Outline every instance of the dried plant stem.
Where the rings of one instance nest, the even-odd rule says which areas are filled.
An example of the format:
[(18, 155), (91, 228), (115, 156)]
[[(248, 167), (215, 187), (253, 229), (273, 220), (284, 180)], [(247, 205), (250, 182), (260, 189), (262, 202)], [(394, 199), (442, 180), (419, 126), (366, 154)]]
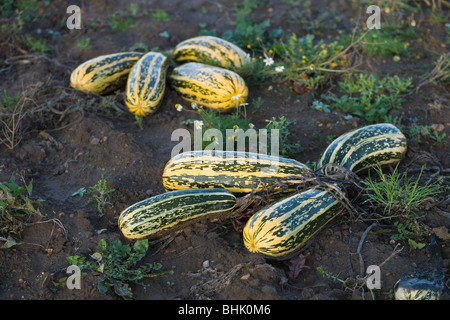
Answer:
[(450, 76), (450, 53), (447, 53), (440, 56), (436, 63), (436, 65), (431, 72), (426, 75), (421, 83), (416, 86), (415, 91), (417, 93), (419, 89), (423, 86), (428, 84), (438, 79), (440, 79), (443, 81), (449, 78)]
[(0, 138), (0, 142), (6, 146), (9, 150), (13, 150), (20, 142), (23, 136), (24, 131), (22, 123), (27, 114), (24, 107), (28, 99), (23, 93), (19, 100), (15, 105), (13, 111), (10, 113), (0, 113), (0, 122), (2, 126)]

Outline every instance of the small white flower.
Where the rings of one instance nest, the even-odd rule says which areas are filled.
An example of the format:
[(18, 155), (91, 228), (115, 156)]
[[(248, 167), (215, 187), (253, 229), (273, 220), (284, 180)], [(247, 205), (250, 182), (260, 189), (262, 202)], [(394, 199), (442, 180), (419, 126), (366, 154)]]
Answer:
[(177, 110), (177, 111), (181, 112), (183, 110), (183, 106), (179, 104), (176, 104), (175, 106)]
[(414, 20), (411, 21), (411, 26), (414, 27), (416, 26), (416, 21)]
[(396, 62), (400, 60), (400, 57), (396, 55), (396, 56), (393, 57), (393, 60), (396, 61)]
[(276, 72), (282, 72), (284, 70), (284, 66), (277, 66), (275, 69)]
[(273, 64), (274, 62), (274, 60), (273, 59), (269, 57), (270, 58), (267, 58), (263, 60), (266, 66), (269, 66)]
[(249, 123), (249, 128), (254, 129), (255, 127), (256, 126), (252, 123)]
[(202, 127), (204, 123), (202, 122), (204, 121), (196, 120), (195, 119), (194, 124), (195, 128), (198, 130), (200, 130)]
[(314, 69), (314, 64), (311, 64), (309, 67), (309, 68), (312, 72)]
[(388, 7), (386, 7), (385, 10), (386, 13), (389, 13), (390, 12), (390, 8)]
[(240, 128), (236, 125), (234, 125), (233, 128), (235, 130), (239, 129)]
[(215, 145), (219, 145), (220, 144), (218, 140), (214, 137), (212, 140), (213, 140), (214, 144)]
[(193, 110), (197, 109), (198, 105), (196, 102), (193, 102), (191, 105), (192, 109), (195, 109)]
[(236, 95), (231, 97), (231, 100), (239, 100), (239, 98), (240, 98), (242, 94), (238, 94)]

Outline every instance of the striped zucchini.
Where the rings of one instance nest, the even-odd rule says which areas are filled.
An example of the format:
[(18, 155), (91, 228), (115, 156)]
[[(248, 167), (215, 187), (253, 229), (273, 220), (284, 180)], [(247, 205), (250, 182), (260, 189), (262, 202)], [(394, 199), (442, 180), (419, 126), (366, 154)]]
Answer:
[(439, 300), (441, 296), (443, 289), (443, 283), (438, 284), (434, 279), (429, 279), (425, 277), (419, 278), (408, 278), (406, 277), (401, 279), (395, 284), (394, 289), (394, 295), (396, 300)]
[(167, 191), (189, 189), (223, 188), (235, 194), (240, 195), (249, 193), (253, 190), (258, 191), (258, 187), (261, 189), (260, 181), (281, 178), (291, 176), (301, 176), (310, 171), (307, 166), (295, 160), (279, 157), (247, 152), (227, 151), (189, 151), (177, 155), (170, 159), (166, 165), (163, 174), (163, 185)]
[(171, 87), (184, 99), (191, 102), (195, 102), (203, 106), (214, 109), (218, 111), (225, 112), (233, 110), (246, 101), (248, 96), (248, 88), (241, 76), (234, 72), (223, 68), (211, 66), (205, 64), (190, 62), (174, 68), (170, 78)]
[(164, 231), (172, 230), (183, 225), (188, 222), (192, 222), (204, 217), (214, 217), (222, 215), (232, 211), (236, 204), (236, 199), (234, 195), (227, 191), (222, 189), (214, 189), (202, 190), (198, 189), (196, 190), (183, 190), (170, 192), (158, 195), (136, 203), (122, 211), (119, 217), (118, 222), (119, 227), (125, 237), (129, 239), (137, 239), (157, 235)]
[(200, 36), (188, 39), (178, 44), (173, 51), (174, 60), (179, 63), (193, 62), (197, 62), (216, 66), (228, 69), (238, 73), (250, 60), (249, 55), (236, 45), (230, 42), (220, 38), (212, 36)]
[(130, 71), (137, 61), (141, 58), (143, 54), (138, 52), (125, 52), (121, 53), (103, 55), (87, 61), (78, 66), (72, 73), (70, 78), (71, 86), (80, 91), (102, 95), (112, 92), (125, 86)]
[(243, 240), (246, 247), (249, 251), (263, 254), (276, 259), (288, 259), (300, 249), (316, 234), (334, 218), (344, 211), (344, 206), (331, 194), (336, 191), (317, 189), (311, 189), (288, 197), (264, 208), (253, 215), (247, 222), (243, 231)]
[(146, 116), (155, 112), (161, 103), (165, 91), (166, 77), (166, 71), (168, 67), (168, 60), (163, 54), (155, 52), (148, 52), (133, 67), (129, 75), (125, 92), (125, 102), (130, 112), (137, 116), (141, 117)]
[(407, 142), (405, 137), (401, 131), (392, 124), (384, 123), (381, 124), (369, 125), (342, 135), (333, 141), (327, 148), (321, 157), (317, 164), (317, 169), (332, 162), (356, 173), (362, 172), (377, 164), (381, 165), (392, 164), (396, 164), (402, 160), (407, 150)]

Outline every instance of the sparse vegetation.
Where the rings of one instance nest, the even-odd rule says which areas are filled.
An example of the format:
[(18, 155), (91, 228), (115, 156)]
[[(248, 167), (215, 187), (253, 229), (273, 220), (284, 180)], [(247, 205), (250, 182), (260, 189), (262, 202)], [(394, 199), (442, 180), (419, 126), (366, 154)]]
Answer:
[(0, 235), (4, 235), (5, 237), (20, 234), (24, 228), (24, 224), (32, 217), (41, 216), (39, 208), (41, 204), (39, 200), (35, 200), (31, 199), (33, 188), (33, 180), (23, 186), (18, 185), (14, 175), (9, 179), (11, 180), (0, 183)]
[(358, 74), (350, 77), (338, 83), (340, 94), (334, 94), (322, 95), (321, 98), (329, 104), (329, 109), (335, 110), (344, 114), (358, 117), (368, 123), (376, 123), (383, 120), (389, 113), (392, 109), (400, 109), (404, 100), (403, 95), (410, 91), (411, 79), (402, 79), (396, 75), (382, 78), (372, 74)]
[(107, 180), (102, 176), (100, 180), (95, 185), (90, 187), (87, 191), (91, 198), (91, 202), (95, 204), (99, 216), (103, 216), (105, 212), (106, 206), (111, 205), (110, 201), (112, 193), (116, 190), (113, 188), (108, 188), (107, 184)]

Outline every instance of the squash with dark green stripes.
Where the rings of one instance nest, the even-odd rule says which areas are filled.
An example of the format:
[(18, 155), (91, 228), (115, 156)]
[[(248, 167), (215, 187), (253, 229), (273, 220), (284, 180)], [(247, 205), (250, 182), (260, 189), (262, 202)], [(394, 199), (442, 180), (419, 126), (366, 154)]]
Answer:
[(428, 260), (421, 263), (420, 266), (414, 269), (411, 274), (404, 275), (394, 284), (394, 296), (396, 300), (439, 300), (444, 292), (445, 269), (443, 267), (443, 258), (441, 250), (441, 246), (437, 243), (437, 238), (435, 233), (432, 233), (428, 250), (429, 258)]
[(148, 52), (133, 67), (129, 75), (125, 92), (125, 103), (131, 113), (139, 117), (143, 117), (156, 112), (164, 96), (166, 81), (166, 73), (168, 66), (168, 60), (163, 54), (156, 52)]
[(425, 275), (421, 277), (407, 278), (406, 277), (400, 280), (395, 284), (394, 289), (394, 295), (396, 300), (439, 300), (442, 294), (443, 288), (443, 283), (439, 284), (433, 279), (428, 279)]
[(384, 123), (362, 127), (342, 135), (336, 139), (330, 144), (322, 155), (317, 164), (317, 169), (325, 165), (333, 163), (341, 166), (356, 173), (364, 172), (371, 167), (377, 165), (398, 164), (404, 157), (407, 150), (407, 142), (406, 138), (400, 130), (392, 124)]
[(173, 51), (174, 60), (180, 64), (188, 62), (198, 62), (228, 69), (238, 73), (250, 60), (249, 55), (236, 45), (223, 39), (213, 36), (199, 36), (185, 40), (178, 44)]
[(117, 53), (99, 56), (83, 63), (76, 68), (72, 73), (70, 79), (71, 86), (76, 89), (83, 92), (104, 95), (124, 87), (127, 81), (130, 72), (132, 68), (143, 55), (142, 53), (136, 52), (124, 52), (120, 53)]
[(138, 239), (151, 236), (157, 236), (163, 232), (173, 230), (190, 222), (196, 221), (202, 218), (214, 218), (231, 213), (236, 204), (236, 199), (234, 195), (223, 189), (213, 189), (203, 190), (198, 189), (194, 190), (185, 190), (163, 193), (136, 203), (125, 209), (120, 215), (118, 221), (119, 228), (125, 237), (129, 239)]
[(344, 207), (337, 197), (336, 191), (329, 189), (315, 189), (317, 188), (298, 193), (290, 196), (266, 207), (254, 214), (247, 222), (243, 230), (243, 239), (245, 247), (251, 252), (265, 255), (272, 258), (281, 260), (290, 258), (300, 250), (308, 241), (328, 224), (332, 220), (344, 211)]
[(190, 62), (174, 68), (169, 78), (171, 86), (178, 94), (182, 99), (222, 112), (228, 112), (233, 110), (246, 101), (248, 96), (248, 88), (243, 78), (233, 71), (200, 63)]
[(247, 194), (253, 191), (259, 191), (271, 181), (277, 179), (294, 176), (300, 177), (311, 171), (307, 166), (295, 160), (274, 156), (248, 152), (228, 151), (207, 151), (190, 151), (182, 153), (176, 155), (167, 162), (163, 174), (163, 185), (167, 191), (189, 189), (223, 188), (237, 195)]

